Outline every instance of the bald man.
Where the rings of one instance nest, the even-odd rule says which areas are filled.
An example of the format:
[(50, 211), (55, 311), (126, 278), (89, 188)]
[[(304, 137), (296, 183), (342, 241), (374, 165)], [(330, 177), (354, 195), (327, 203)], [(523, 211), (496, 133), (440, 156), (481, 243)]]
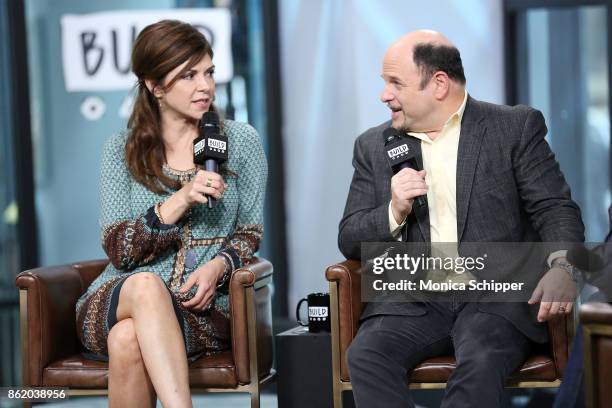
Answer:
[[(402, 37), (387, 50), (382, 66), (383, 90), (381, 100), (391, 109), (391, 120), (367, 131), (354, 142), (354, 174), (339, 231), (339, 248), (348, 259), (360, 259), (360, 243), (402, 240), (410, 242), (489, 242), (583, 242), (584, 230), (578, 207), (571, 198), (569, 189), (545, 138), (546, 128), (541, 112), (526, 106), (507, 107), (478, 101), (467, 95), (460, 53), (443, 35), (432, 31), (418, 31)], [(455, 354), (457, 365), (447, 384), (443, 407), (500, 407), (505, 380), (526, 360), (532, 342), (545, 343), (548, 339), (544, 321), (571, 311), (576, 289), (574, 276), (561, 251), (549, 255), (552, 268), (542, 268), (542, 277), (529, 302), (505, 303), (466, 303), (455, 297), (445, 302), (368, 303), (364, 309), (359, 330), (348, 351), (347, 361), (357, 407), (414, 407), (407, 383), (408, 372), (425, 359), (441, 355)], [(390, 126), (399, 129), (410, 148), (420, 156), (423, 170), (403, 169), (394, 176), (385, 157), (383, 130)], [(413, 210), (414, 197), (427, 196), (427, 207)]]

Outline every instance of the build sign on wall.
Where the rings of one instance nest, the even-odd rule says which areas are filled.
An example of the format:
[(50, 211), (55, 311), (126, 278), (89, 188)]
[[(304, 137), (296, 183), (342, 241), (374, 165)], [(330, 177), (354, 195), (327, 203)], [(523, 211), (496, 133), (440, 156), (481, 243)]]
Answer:
[(65, 84), (67, 92), (82, 91), (114, 91), (132, 88), (137, 80), (130, 70), (130, 59), (132, 46), (138, 33), (149, 24), (166, 19), (180, 20), (191, 24), (198, 28), (211, 43), (214, 52), (215, 72), (215, 79), (218, 84), (230, 81), (233, 75), (231, 47), (231, 16), (228, 9), (218, 8), (202, 9), (146, 10), (114, 11), (77, 15), (65, 15), (61, 17), (63, 70)]

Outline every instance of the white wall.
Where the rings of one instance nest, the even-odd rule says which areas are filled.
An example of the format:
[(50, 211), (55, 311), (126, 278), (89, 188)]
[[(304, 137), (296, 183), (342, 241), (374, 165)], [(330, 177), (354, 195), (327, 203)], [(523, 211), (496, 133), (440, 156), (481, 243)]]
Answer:
[(328, 291), (324, 276), (325, 266), (343, 259), (337, 247), (338, 224), (342, 215), (352, 174), (351, 160), (354, 140), (361, 132), (389, 119), (388, 109), (378, 100), (383, 84), (380, 75), (381, 62), (386, 48), (396, 39), (407, 32), (422, 28), (434, 29), (446, 35), (460, 49), (466, 74), (468, 92), (477, 99), (500, 103), (504, 102), (502, 0), (379, 0), (284, 0), (279, 2), (284, 133), (289, 271), (289, 304), (291, 309), (301, 297), (312, 291)]

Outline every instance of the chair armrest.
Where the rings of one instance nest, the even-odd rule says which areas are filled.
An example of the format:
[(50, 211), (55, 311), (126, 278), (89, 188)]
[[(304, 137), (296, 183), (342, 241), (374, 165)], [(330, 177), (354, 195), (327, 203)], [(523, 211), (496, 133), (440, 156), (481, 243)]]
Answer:
[(547, 326), (549, 335), (551, 352), (555, 366), (557, 377), (561, 379), (567, 364), (572, 341), (574, 334), (574, 322), (573, 313), (570, 313), (564, 316), (559, 316), (548, 321)]
[[(328, 267), (325, 272), (326, 278), (330, 283), (336, 283), (337, 297), (338, 305), (337, 310), (331, 304), (331, 313), (338, 313), (339, 328), (338, 329), (340, 353), (340, 373), (342, 379), (348, 380), (348, 368), (346, 365), (345, 353), (356, 334), (358, 329), (359, 321), (363, 307), (361, 300), (361, 277), (359, 270), (361, 265), (359, 261), (352, 260), (345, 261)], [(332, 285), (330, 285), (330, 291), (334, 290)], [(337, 330), (333, 326), (332, 331)]]
[(71, 265), (78, 271), (83, 283), (84, 290), (86, 290), (91, 284), (104, 270), (109, 263), (109, 259), (101, 259), (97, 260), (78, 262)]
[[(240, 384), (247, 384), (251, 382), (249, 352), (248, 307), (255, 307), (255, 327), (256, 335), (258, 376), (260, 378), (268, 374), (272, 367), (273, 358), (272, 313), (271, 288), (273, 268), (270, 262), (262, 258), (254, 258), (252, 262), (233, 272), (229, 287), (231, 330), (232, 352), (236, 369), (236, 376)], [(254, 304), (249, 305), (247, 291), (253, 290)]]
[(612, 306), (608, 303), (593, 302), (583, 304), (580, 309), (580, 320), (583, 325), (595, 324), (612, 325)]
[(90, 282), (84, 282), (82, 272), (89, 278), (97, 268), (101, 271), (106, 264), (104, 260), (78, 264), (38, 268), (22, 272), (16, 277), (16, 285), (20, 290), (20, 316), (22, 332), (23, 376), (25, 385), (32, 386), (42, 386), (42, 370), (52, 362), (75, 353), (79, 351), (81, 347), (76, 334), (75, 307), (77, 300), (86, 289)]
[(273, 273), (273, 268), (270, 262), (262, 258), (254, 258), (253, 262), (238, 269), (233, 273), (231, 279), (237, 283), (245, 287), (252, 286), (268, 277), (271, 277)]

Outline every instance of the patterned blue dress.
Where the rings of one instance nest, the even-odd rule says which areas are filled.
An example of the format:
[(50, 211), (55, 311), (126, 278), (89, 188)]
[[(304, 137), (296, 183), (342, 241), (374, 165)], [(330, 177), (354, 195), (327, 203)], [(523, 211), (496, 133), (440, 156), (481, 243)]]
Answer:
[[(95, 355), (108, 355), (106, 339), (116, 320), (116, 311), (120, 289), (125, 279), (135, 273), (150, 272), (157, 274), (165, 283), (171, 295), (176, 315), (182, 330), (188, 355), (212, 354), (229, 348), (230, 338), (228, 291), (229, 278), (234, 270), (249, 262), (258, 248), (263, 232), (263, 207), (267, 174), (267, 164), (259, 136), (255, 130), (247, 124), (226, 120), (223, 124), (228, 140), (229, 159), (222, 167), (221, 174), (228, 186), (222, 199), (211, 210), (205, 205), (196, 205), (190, 208), (176, 224), (162, 224), (154, 210), (156, 203), (166, 201), (174, 191), (157, 195), (132, 178), (127, 168), (125, 158), (125, 146), (129, 133), (120, 133), (107, 140), (102, 157), (100, 185), (102, 245), (111, 262), (77, 302), (77, 331), (82, 344)], [(212, 306), (202, 312), (193, 312), (182, 307), (181, 302), (194, 296), (196, 287), (186, 294), (179, 293), (180, 288), (195, 270), (218, 255), (224, 256), (227, 270), (219, 281)], [(196, 173), (196, 169), (188, 171), (177, 171), (164, 166), (163, 172), (180, 181), (181, 185), (188, 183)]]

